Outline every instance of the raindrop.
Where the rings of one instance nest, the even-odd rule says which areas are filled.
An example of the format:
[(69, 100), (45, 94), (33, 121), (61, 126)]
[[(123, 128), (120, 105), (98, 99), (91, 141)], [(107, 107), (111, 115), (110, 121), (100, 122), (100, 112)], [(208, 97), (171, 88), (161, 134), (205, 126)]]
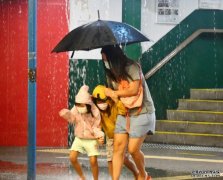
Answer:
[(17, 13), (21, 14), (22, 12), (21, 6), (19, 6), (19, 12)]
[(147, 0), (144, 0), (144, 8), (147, 7)]

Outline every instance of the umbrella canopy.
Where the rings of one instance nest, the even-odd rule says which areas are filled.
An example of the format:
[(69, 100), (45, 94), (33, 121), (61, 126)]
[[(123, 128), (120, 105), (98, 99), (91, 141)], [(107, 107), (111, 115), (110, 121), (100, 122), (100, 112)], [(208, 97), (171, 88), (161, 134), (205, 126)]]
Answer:
[(122, 45), (126, 45), (139, 42), (149, 41), (149, 39), (138, 30), (130, 25), (124, 23), (112, 21), (98, 20), (81, 26), (73, 30), (66, 35), (56, 46), (52, 51), (53, 52), (60, 52), (80, 50), (89, 50), (99, 48), (108, 45), (115, 45), (117, 44)]

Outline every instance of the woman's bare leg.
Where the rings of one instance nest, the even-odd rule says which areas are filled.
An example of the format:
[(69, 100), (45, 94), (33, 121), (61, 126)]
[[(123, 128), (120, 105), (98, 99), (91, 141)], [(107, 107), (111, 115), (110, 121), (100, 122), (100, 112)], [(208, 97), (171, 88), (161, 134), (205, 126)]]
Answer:
[(97, 156), (90, 156), (90, 161), (91, 169), (94, 180), (98, 180), (98, 176), (99, 172), (98, 167)]
[(114, 144), (113, 157), (112, 161), (113, 169), (113, 180), (119, 180), (119, 179), (121, 172), (124, 159), (124, 155), (126, 146), (128, 141), (128, 134), (115, 134), (114, 137)]
[(125, 153), (124, 158), (124, 164), (133, 174), (135, 178), (135, 180), (137, 180), (139, 173), (139, 172), (135, 164), (129, 157), (128, 153)]
[(76, 151), (71, 151), (70, 154), (70, 160), (75, 170), (79, 176), (80, 176), (81, 180), (85, 180), (85, 176), (84, 175), (80, 164), (79, 163), (77, 158), (79, 153)]
[(134, 161), (139, 172), (138, 179), (139, 180), (145, 180), (146, 176), (147, 178), (147, 172), (146, 174), (145, 168), (144, 155), (142, 151), (141, 150), (141, 146), (146, 136), (145, 134), (145, 136), (138, 138), (129, 138), (128, 150), (130, 154), (131, 154)]

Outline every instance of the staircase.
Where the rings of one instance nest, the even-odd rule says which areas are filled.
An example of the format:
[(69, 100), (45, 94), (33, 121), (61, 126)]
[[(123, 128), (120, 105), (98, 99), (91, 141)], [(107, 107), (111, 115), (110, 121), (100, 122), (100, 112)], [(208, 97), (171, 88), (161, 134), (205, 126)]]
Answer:
[(167, 120), (157, 120), (156, 127), (156, 134), (152, 136), (147, 137), (146, 141), (155, 143), (172, 144), (187, 145), (206, 146), (219, 147), (223, 147), (223, 89), (190, 89), (190, 99), (179, 99), (178, 110), (167, 110)]

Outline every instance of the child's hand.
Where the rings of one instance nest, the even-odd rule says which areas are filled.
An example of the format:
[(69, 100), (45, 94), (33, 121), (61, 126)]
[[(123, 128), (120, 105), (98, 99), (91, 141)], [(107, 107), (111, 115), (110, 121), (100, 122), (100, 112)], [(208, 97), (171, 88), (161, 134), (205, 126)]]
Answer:
[(98, 143), (101, 145), (105, 144), (104, 143), (104, 137), (101, 137), (97, 139)]

